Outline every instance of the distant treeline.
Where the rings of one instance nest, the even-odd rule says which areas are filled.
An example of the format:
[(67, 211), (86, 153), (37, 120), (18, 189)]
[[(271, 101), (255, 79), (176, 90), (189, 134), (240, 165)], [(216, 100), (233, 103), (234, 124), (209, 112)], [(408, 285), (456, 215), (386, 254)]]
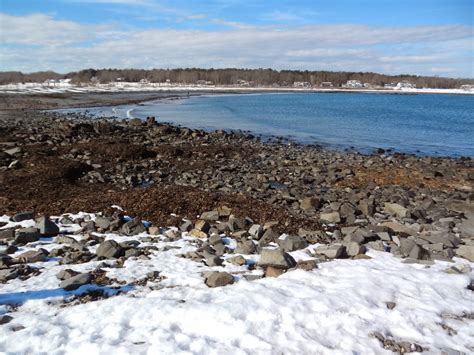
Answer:
[(418, 87), (443, 88), (456, 88), (465, 84), (474, 84), (474, 79), (459, 79), (439, 77), (418, 76), (405, 74), (393, 76), (367, 72), (302, 71), (263, 69), (204, 69), (190, 68), (188, 69), (154, 69), (150, 70), (132, 69), (89, 69), (63, 74), (59, 74), (51, 71), (30, 73), (12, 72), (0, 72), (0, 84), (35, 82), (43, 82), (50, 79), (71, 79), (73, 83), (89, 83), (94, 82), (107, 83), (116, 81), (137, 82), (144, 79), (150, 82), (164, 82), (168, 80), (173, 83), (193, 84), (199, 81), (207, 81), (217, 85), (235, 85), (242, 84), (242, 80), (250, 83), (255, 86), (292, 86), (294, 82), (306, 82), (316, 86), (324, 82), (331, 82), (336, 88), (350, 80), (356, 80), (373, 85), (383, 85), (407, 80), (413, 83)]

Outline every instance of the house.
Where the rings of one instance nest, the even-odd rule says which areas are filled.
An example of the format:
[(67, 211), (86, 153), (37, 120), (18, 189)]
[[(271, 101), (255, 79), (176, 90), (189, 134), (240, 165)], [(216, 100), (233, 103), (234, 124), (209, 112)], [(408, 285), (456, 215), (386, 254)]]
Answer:
[(213, 82), (211, 81), (202, 80), (198, 80), (197, 79), (196, 84), (201, 86), (206, 85), (213, 85)]
[(361, 81), (357, 80), (348, 80), (347, 83), (342, 85), (343, 88), (363, 88), (364, 86)]
[(333, 83), (328, 81), (329, 82), (321, 82), (320, 86), (323, 87), (332, 87), (334, 86)]
[(388, 83), (384, 85), (384, 88), (391, 89), (392, 89), (396, 88), (397, 84), (393, 83)]
[(396, 87), (394, 88), (399, 89), (411, 89), (416, 88), (416, 84), (413, 83), (409, 81), (405, 80), (402, 81), (397, 83)]
[(293, 87), (304, 88), (309, 88), (311, 87), (311, 83), (307, 82), (294, 82), (293, 85)]
[(474, 91), (474, 85), (464, 84), (466, 85), (461, 85), (460, 88), (461, 90), (468, 91)]
[(141, 85), (142, 84), (149, 84), (149, 80), (145, 78), (144, 78), (139, 81)]

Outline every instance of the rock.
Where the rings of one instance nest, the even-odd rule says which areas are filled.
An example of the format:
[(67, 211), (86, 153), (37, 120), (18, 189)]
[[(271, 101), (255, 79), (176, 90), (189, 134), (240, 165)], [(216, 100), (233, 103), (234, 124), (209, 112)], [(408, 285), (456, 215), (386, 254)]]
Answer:
[(191, 221), (187, 220), (185, 220), (179, 227), (179, 229), (183, 232), (188, 232), (192, 230), (193, 229), (193, 225)]
[(42, 261), (44, 261), (48, 255), (48, 252), (44, 249), (41, 249), (37, 250), (30, 250), (23, 253), (15, 257), (16, 261), (17, 259), (19, 263), (32, 263)]
[(339, 223), (341, 222), (341, 218), (339, 212), (335, 211), (334, 212), (326, 213), (321, 213), (320, 216), (320, 220), (321, 222), (334, 223)]
[(13, 156), (20, 153), (21, 152), (21, 148), (19, 147), (14, 147), (16, 148), (12, 148), (10, 149), (4, 150), (4, 153), (9, 154), (7, 155)]
[(268, 245), (268, 243), (272, 242), (278, 239), (279, 235), (271, 228), (270, 228), (268, 229), (267, 229), (261, 238), (260, 237), (259, 244), (260, 246), (264, 246)]
[(22, 228), (15, 231), (15, 237), (14, 244), (26, 244), (31, 242), (35, 242), (39, 240), (41, 236), (38, 229), (33, 227), (29, 227), (31, 228)]
[(0, 240), (13, 240), (15, 236), (15, 231), (13, 228), (10, 228), (6, 229), (0, 230)]
[(280, 268), (276, 268), (271, 266), (267, 266), (265, 270), (265, 277), (277, 277), (283, 274), (287, 270)]
[(219, 220), (219, 212), (215, 210), (213, 211), (203, 212), (200, 217), (202, 220), (207, 221), (214, 221), (212, 222)]
[(196, 229), (192, 229), (189, 233), (189, 235), (197, 238), (204, 239), (208, 237), (207, 233), (204, 232), (200, 230), (195, 228)]
[(399, 234), (410, 235), (416, 235), (417, 231), (415, 228), (408, 226), (402, 224), (397, 222), (385, 222), (381, 224), (381, 226), (389, 228), (392, 232)]
[(350, 242), (346, 244), (345, 244), (347, 256), (354, 256), (365, 253), (365, 247), (355, 242)]
[(160, 228), (156, 226), (151, 226), (150, 228), (149, 226), (148, 233), (151, 235), (159, 235), (160, 233)]
[(222, 238), (218, 235), (216, 234), (209, 237), (208, 240), (209, 245), (214, 246), (212, 245), (221, 244), (222, 242)]
[(396, 303), (394, 302), (386, 302), (386, 305), (387, 309), (391, 310), (395, 308), (396, 307)]
[(418, 247), (414, 240), (406, 238), (402, 238), (400, 241), (400, 251), (402, 256), (407, 257), (411, 254), (412, 250), (414, 250), (413, 254), (416, 254), (418, 250)]
[(343, 245), (339, 244), (333, 244), (331, 245), (318, 247), (316, 250), (317, 255), (318, 254), (325, 255), (326, 257), (330, 259), (334, 259), (339, 257), (343, 254), (344, 250), (345, 249)]
[(225, 286), (233, 283), (234, 279), (232, 275), (226, 272), (219, 272), (215, 271), (217, 272), (211, 272), (207, 277), (205, 281), (206, 285), (211, 288)]
[(96, 227), (100, 228), (104, 231), (109, 229), (112, 221), (110, 218), (99, 216), (97, 216), (94, 221)]
[(361, 200), (358, 205), (360, 210), (364, 215), (369, 216), (373, 216), (375, 213), (375, 203), (374, 199), (368, 199), (364, 200)]
[(21, 222), (21, 221), (34, 219), (34, 212), (30, 211), (26, 212), (21, 212), (14, 215), (11, 219), (14, 222)]
[(457, 256), (464, 258), (470, 261), (470, 262), (474, 262), (474, 245), (462, 245), (458, 247), (458, 248), (454, 250)]
[(211, 255), (206, 258), (205, 257), (204, 263), (208, 266), (212, 267), (213, 266), (221, 266), (223, 262), (223, 261), (220, 257), (212, 255)]
[(376, 240), (378, 241), (371, 241), (367, 243), (367, 246), (372, 249), (374, 250), (381, 251), (385, 251), (385, 247), (382, 241), (380, 240)]
[(300, 208), (306, 211), (310, 210), (315, 209), (317, 210), (321, 208), (322, 204), (321, 200), (317, 198), (313, 197), (306, 197), (300, 201)]
[(258, 265), (262, 267), (266, 267), (270, 266), (276, 268), (286, 269), (296, 267), (296, 262), (293, 257), (289, 254), (280, 249), (269, 249), (263, 248), (260, 255), (260, 260)]
[(89, 273), (82, 273), (77, 275), (66, 279), (60, 283), (60, 287), (68, 291), (76, 290), (78, 288), (84, 285), (89, 284), (92, 280), (92, 275)]
[(317, 260), (305, 260), (303, 261), (299, 261), (296, 266), (299, 270), (300, 269), (307, 271), (310, 271), (314, 269), (318, 268), (318, 264)]
[(219, 206), (217, 210), (220, 218), (221, 217), (229, 217), (231, 214), (231, 209), (229, 207), (225, 206)]
[(55, 236), (59, 234), (59, 227), (47, 217), (43, 216), (36, 219), (35, 227), (39, 229), (40, 234), (44, 236)]
[(240, 266), (245, 265), (246, 261), (246, 260), (243, 256), (239, 255), (231, 257), (227, 259), (226, 260), (226, 261), (234, 265), (236, 265)]
[(263, 236), (264, 232), (264, 230), (262, 226), (258, 224), (253, 224), (248, 231), (249, 235), (254, 239), (258, 240)]
[(59, 280), (65, 280), (80, 274), (80, 273), (71, 269), (63, 269), (65, 270), (61, 270), (56, 276)]
[(401, 205), (396, 203), (385, 203), (384, 206), (384, 211), (389, 214), (393, 216), (397, 216), (398, 218), (402, 218), (409, 217), (409, 213), (408, 209), (407, 209)]
[(124, 224), (121, 229), (124, 234), (127, 235), (131, 236), (132, 235), (136, 235), (147, 231), (145, 227), (140, 219), (135, 218), (135, 219), (129, 221)]
[(198, 220), (195, 224), (194, 229), (201, 231), (206, 234), (208, 233), (211, 227), (209, 223), (207, 221), (203, 220)]
[(9, 280), (17, 278), (19, 275), (18, 271), (14, 268), (10, 268), (12, 269), (0, 269), (0, 282), (2, 282), (3, 283), (8, 281)]
[(252, 240), (244, 240), (242, 241), (237, 243), (237, 245), (235, 249), (235, 253), (244, 254), (254, 254), (256, 251), (256, 247)]
[(297, 250), (306, 248), (308, 246), (308, 242), (303, 238), (299, 236), (288, 236), (284, 239), (282, 239), (278, 240), (278, 241), (280, 248), (286, 252), (289, 252)]
[(98, 257), (103, 257), (108, 259), (112, 258), (116, 258), (121, 256), (125, 254), (123, 249), (116, 241), (112, 240), (107, 240), (100, 244), (98, 248), (97, 249), (96, 253)]
[(13, 319), (14, 318), (8, 315), (0, 315), (0, 325), (3, 325), (8, 323), (12, 321)]

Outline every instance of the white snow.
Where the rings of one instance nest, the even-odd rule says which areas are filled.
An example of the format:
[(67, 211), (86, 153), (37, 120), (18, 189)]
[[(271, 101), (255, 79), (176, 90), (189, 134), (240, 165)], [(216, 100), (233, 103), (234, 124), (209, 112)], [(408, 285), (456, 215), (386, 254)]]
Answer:
[(88, 93), (111, 92), (121, 92), (180, 91), (184, 92), (201, 91), (230, 91), (243, 93), (248, 92), (333, 92), (367, 92), (390, 93), (409, 93), (454, 94), (474, 94), (474, 89), (444, 89), (422, 88), (366, 89), (322, 88), (317, 87), (313, 88), (273, 87), (252, 87), (204, 85), (171, 83), (148, 83), (126, 82), (116, 82), (105, 84), (88, 84), (76, 85), (69, 83), (57, 83), (53, 85), (41, 83), (24, 83), (0, 85), (0, 93), (17, 94), (63, 93)]
[[(294, 270), (279, 277), (247, 281), (241, 275), (249, 272), (245, 266), (234, 266), (227, 263), (220, 267), (208, 267), (202, 264), (176, 255), (195, 250), (194, 238), (188, 236), (176, 242), (165, 242), (161, 235), (158, 242), (140, 244), (176, 248), (154, 252), (148, 260), (129, 257), (122, 268), (106, 268), (108, 277), (129, 282), (144, 277), (147, 272), (158, 271), (167, 278), (141, 286), (133, 286), (129, 291), (107, 299), (78, 305), (61, 307), (62, 300), (74, 294), (62, 290), (55, 275), (62, 269), (71, 268), (78, 271), (91, 271), (102, 262), (98, 261), (75, 265), (59, 265), (56, 259), (34, 264), (42, 269), (42, 273), (25, 281), (16, 279), (0, 285), (0, 314), (9, 313), (15, 320), (0, 327), (0, 352), (13, 353), (84, 354), (297, 354), (389, 354), (370, 333), (377, 331), (396, 340), (414, 342), (430, 349), (427, 354), (437, 354), (449, 349), (471, 354), (474, 350), (474, 321), (461, 315), (474, 312), (474, 294), (466, 288), (474, 273), (450, 274), (443, 271), (454, 265), (474, 265), (463, 259), (455, 259), (455, 263), (437, 262), (433, 265), (406, 264), (388, 253), (369, 251), (370, 260), (337, 260), (321, 264), (313, 271)], [(232, 272), (236, 280), (233, 285), (217, 288), (207, 288), (202, 273), (211, 270)], [(145, 233), (131, 238), (107, 233), (106, 238), (119, 241), (139, 239), (149, 236)], [(36, 246), (51, 249), (57, 246), (54, 241), (42, 240)], [(312, 259), (303, 250), (292, 253), (297, 260)], [(452, 327), (458, 333), (450, 335), (441, 325)], [(386, 308), (388, 300), (397, 304), (393, 311)], [(95, 286), (82, 286), (76, 293)], [(26, 328), (16, 331), (11, 328), (20, 325)], [(13, 303), (19, 304), (16, 310), (10, 309)], [(6, 221), (8, 216), (2, 216), (0, 221)]]

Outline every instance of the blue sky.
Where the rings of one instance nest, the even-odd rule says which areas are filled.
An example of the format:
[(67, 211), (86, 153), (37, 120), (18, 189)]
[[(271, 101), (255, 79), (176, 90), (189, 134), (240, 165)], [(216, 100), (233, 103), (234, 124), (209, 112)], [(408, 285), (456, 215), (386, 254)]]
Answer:
[(473, 77), (473, 34), (474, 0), (334, 0), (330, 1), (288, 0), (213, 0), (209, 1), (177, 0), (0, 0), (0, 70), (19, 70), (28, 71), (52, 69), (62, 72), (89, 67), (137, 67), (141, 68), (164, 67), (272, 67), (278, 69), (288, 69), (374, 71), (392, 74), (407, 73), (433, 75)]

